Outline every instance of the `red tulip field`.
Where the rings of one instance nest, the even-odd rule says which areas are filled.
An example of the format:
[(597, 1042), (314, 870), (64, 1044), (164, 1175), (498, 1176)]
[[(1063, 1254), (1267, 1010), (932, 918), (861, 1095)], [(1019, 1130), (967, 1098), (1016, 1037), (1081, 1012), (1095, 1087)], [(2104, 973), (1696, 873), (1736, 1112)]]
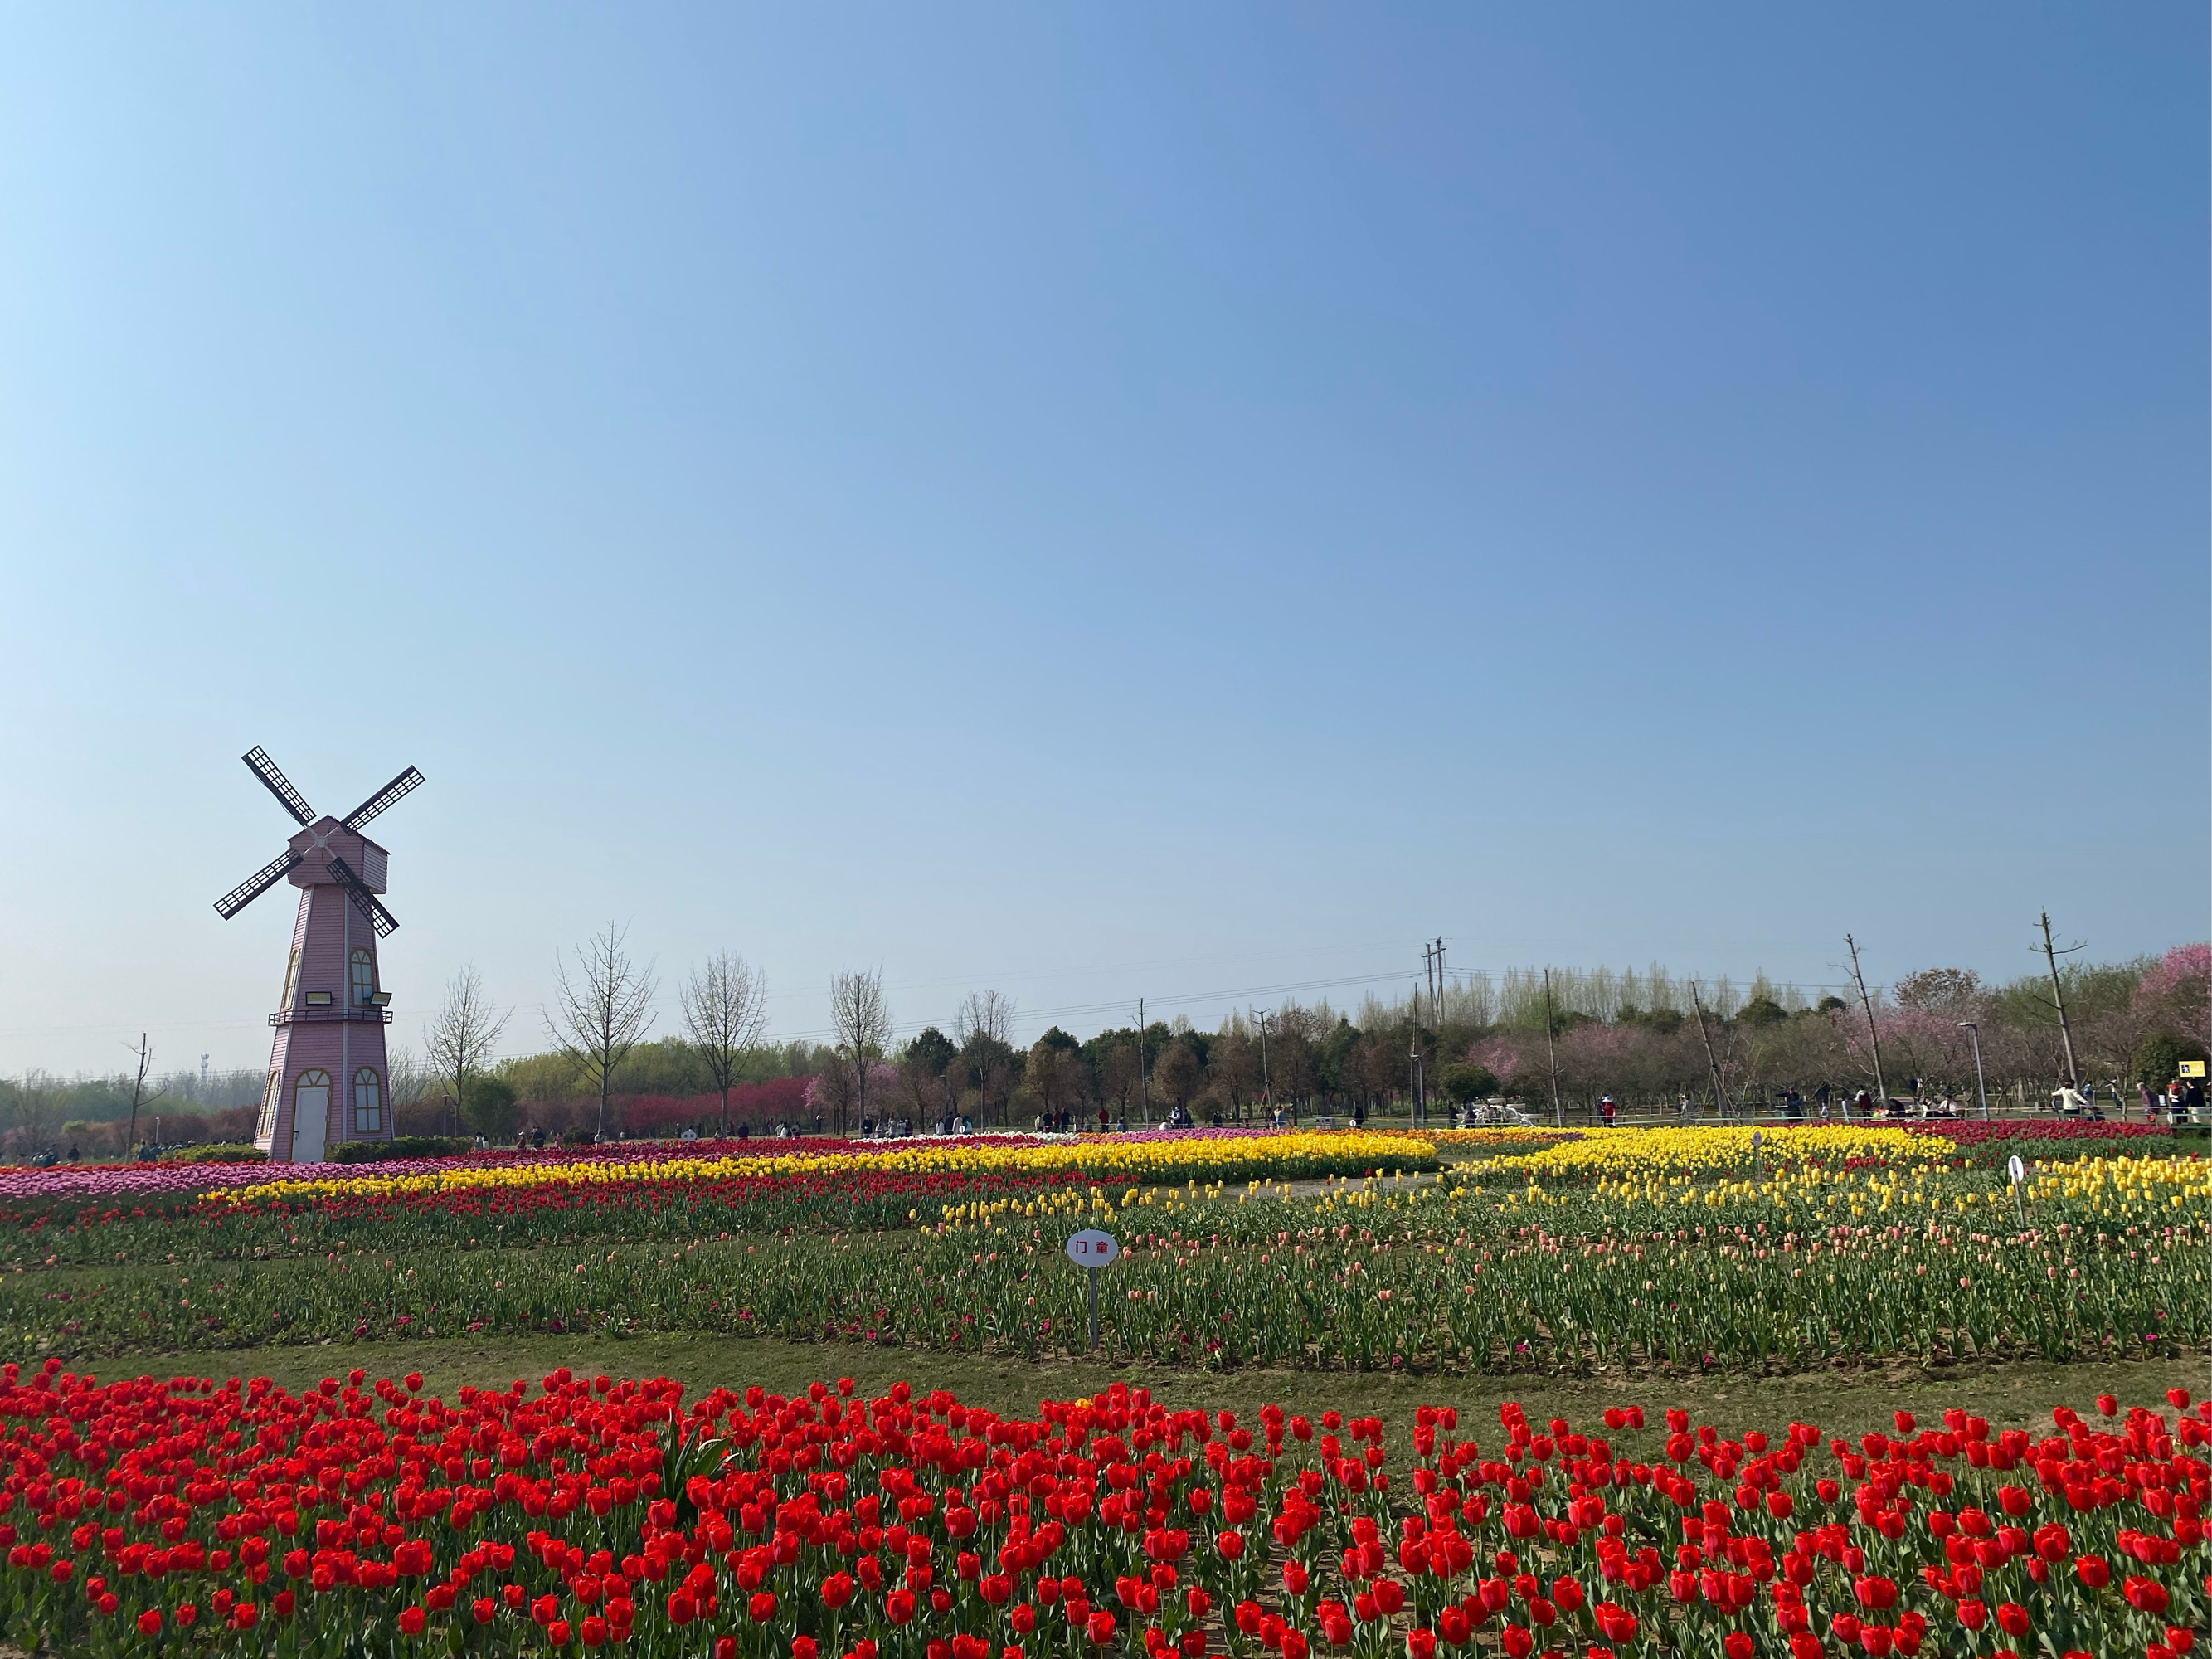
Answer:
[[(2212, 1408), (2191, 1395), (2212, 1339), (2212, 1183), (2203, 1160), (2149, 1136), (2106, 1147), (1850, 1128), (1370, 1137), (1300, 1134), (956, 1149), (896, 1160), (865, 1151), (441, 1164), (296, 1179), (273, 1170), (103, 1188), (100, 1171), (31, 1172), (0, 1217), (0, 1638), (31, 1651), (382, 1659), (603, 1650), (646, 1659), (1480, 1659), (1924, 1654), (2028, 1658), (2191, 1653), (2212, 1613), (2202, 1510), (2212, 1495)], [(2034, 1367), (2041, 1404), (1923, 1408), (1910, 1380)], [(1824, 1428), (1819, 1377), (1875, 1364), (1901, 1368), (1894, 1401)], [(1100, 1274), (1099, 1354), (1083, 1358), (1085, 1279), (1060, 1247), (1092, 1227), (1111, 1228), (1121, 1255)], [(648, 1376), (652, 1343), (702, 1344), (677, 1380)], [(542, 1378), (487, 1384), (493, 1341)], [(2017, 1186), (1976, 1147), (2029, 1146)]]
[(2043, 1432), (1997, 1431), (1963, 1413), (1845, 1442), (1804, 1422), (1718, 1426), (1629, 1405), (1588, 1424), (1534, 1420), (1511, 1405), (1482, 1425), (1425, 1407), (1395, 1445), (1378, 1419), (1310, 1418), (1265, 1401), (1246, 1413), (1177, 1411), (1126, 1386), (1010, 1419), (904, 1385), (863, 1400), (847, 1379), (789, 1398), (556, 1371), (534, 1386), (426, 1398), (420, 1379), (330, 1378), (300, 1395), (257, 1382), (100, 1382), (49, 1364), (27, 1377), (7, 1367), (0, 1415), (7, 1437), (5, 1614), (12, 1634), (89, 1652), (318, 1656), (588, 1650), (736, 1659), (1006, 1659), (1228, 1655), (1716, 1655), (2187, 1653), (2207, 1618), (2208, 1407), (2186, 1397), (2057, 1411)]

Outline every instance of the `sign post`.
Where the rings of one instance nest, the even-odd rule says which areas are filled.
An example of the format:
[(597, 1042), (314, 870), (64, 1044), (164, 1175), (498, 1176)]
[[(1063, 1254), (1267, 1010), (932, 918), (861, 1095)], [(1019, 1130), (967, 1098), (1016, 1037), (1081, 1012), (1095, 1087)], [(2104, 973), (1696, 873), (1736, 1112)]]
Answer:
[(1089, 1351), (1095, 1352), (1098, 1346), (1097, 1302), (1099, 1270), (1119, 1257), (1120, 1246), (1112, 1235), (1102, 1230), (1090, 1229), (1075, 1233), (1066, 1241), (1066, 1250), (1070, 1260), (1086, 1272), (1088, 1282)]
[(2025, 1179), (2026, 1167), (2021, 1155), (2014, 1154), (2008, 1161), (2008, 1170), (2020, 1224), (2025, 1228), (2025, 1213), (2021, 1189)]

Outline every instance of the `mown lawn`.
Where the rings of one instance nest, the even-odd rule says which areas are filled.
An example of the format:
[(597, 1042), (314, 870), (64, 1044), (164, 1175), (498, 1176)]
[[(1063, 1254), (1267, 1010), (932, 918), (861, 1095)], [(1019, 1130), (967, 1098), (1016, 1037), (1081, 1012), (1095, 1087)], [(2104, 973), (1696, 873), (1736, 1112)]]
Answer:
[(2158, 1403), (2167, 1388), (2212, 1390), (2206, 1358), (2066, 1364), (2023, 1361), (1983, 1368), (1852, 1368), (1778, 1377), (1720, 1376), (1678, 1379), (1432, 1376), (1252, 1370), (1235, 1375), (1064, 1361), (1044, 1363), (757, 1338), (540, 1336), (356, 1343), (170, 1352), (86, 1364), (96, 1373), (266, 1376), (293, 1389), (358, 1367), (373, 1376), (421, 1371), (428, 1390), (450, 1396), (463, 1384), (491, 1387), (537, 1379), (563, 1365), (582, 1375), (676, 1377), (696, 1390), (757, 1385), (788, 1395), (811, 1382), (850, 1376), (871, 1395), (901, 1379), (1002, 1412), (1033, 1412), (1040, 1400), (1090, 1395), (1115, 1380), (1148, 1388), (1170, 1405), (1250, 1411), (1266, 1401), (1310, 1413), (1331, 1407), (1408, 1424), (1418, 1404), (1455, 1405), (1474, 1423), (1495, 1425), (1500, 1403), (1517, 1400), (1532, 1418), (1589, 1422), (1609, 1405), (1680, 1406), (1723, 1430), (1775, 1426), (1800, 1419), (1845, 1436), (1889, 1426), (1899, 1408), (1932, 1420), (1950, 1407), (1985, 1417), (1996, 1427), (2048, 1426), (2050, 1409), (2063, 1403), (2087, 1413), (2097, 1393), (2112, 1392), (2124, 1402)]

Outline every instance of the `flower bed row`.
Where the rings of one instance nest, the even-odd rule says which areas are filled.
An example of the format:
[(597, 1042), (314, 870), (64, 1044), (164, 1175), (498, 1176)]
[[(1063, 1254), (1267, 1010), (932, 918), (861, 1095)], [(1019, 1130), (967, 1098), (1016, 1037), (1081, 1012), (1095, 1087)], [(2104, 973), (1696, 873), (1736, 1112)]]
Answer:
[(668, 1182), (756, 1179), (867, 1171), (908, 1175), (1119, 1177), (1149, 1183), (1271, 1178), (1292, 1179), (1363, 1173), (1385, 1163), (1404, 1169), (1432, 1169), (1437, 1161), (1432, 1144), (1404, 1134), (1282, 1131), (1040, 1144), (988, 1141), (841, 1143), (839, 1152), (699, 1152), (651, 1161), (585, 1160), (508, 1165), (469, 1161), (425, 1170), (272, 1179), (220, 1188), (210, 1195), (238, 1206), (532, 1187), (540, 1185), (618, 1186), (644, 1178)]
[(297, 1396), (260, 1380), (99, 1382), (47, 1367), (0, 1372), (5, 1502), (0, 1504), (0, 1619), (13, 1642), (97, 1654), (261, 1655), (617, 1652), (663, 1659), (1188, 1659), (1459, 1654), (1711, 1656), (2188, 1654), (2212, 1611), (2203, 1522), (2212, 1413), (2177, 1389), (2159, 1406), (2055, 1411), (2045, 1431), (1998, 1430), (1960, 1411), (1846, 1442), (1801, 1421), (1730, 1431), (1626, 1401), (1584, 1425), (1503, 1407), (1494, 1430), (1424, 1406), (1403, 1439), (1376, 1417), (1175, 1410), (1127, 1386), (1010, 1418), (902, 1384), (864, 1400), (848, 1379), (782, 1396), (552, 1373), (537, 1387), (425, 1396), (420, 1376), (370, 1382), (359, 1370)]
[(1449, 1129), (1423, 1129), (1422, 1134), (1442, 1148), (1470, 1158), (1491, 1158), (1516, 1155), (1579, 1140), (1585, 1137), (1583, 1130), (1516, 1126)]
[[(1386, 1162), (1395, 1168), (1432, 1168), (1434, 1147), (1407, 1135), (1249, 1131), (1084, 1143), (1011, 1135), (871, 1141), (834, 1139), (617, 1144), (604, 1147), (399, 1160), (357, 1166), (115, 1165), (0, 1172), (0, 1230), (189, 1217), (208, 1211), (341, 1209), (475, 1194), (538, 1193), (548, 1205), (604, 1208), (610, 1202), (656, 1208), (689, 1191), (702, 1204), (795, 1181), (849, 1184), (850, 1192), (865, 1194), (882, 1182), (972, 1181), (1040, 1184), (1080, 1179), (1113, 1188), (1140, 1182), (1297, 1178), (1363, 1173)], [(819, 1213), (825, 1224), (848, 1228), (878, 1224), (835, 1206)]]
[[(943, 1206), (945, 1221), (879, 1236), (704, 1234), (675, 1210), (666, 1235), (563, 1248), (473, 1221), (469, 1248), (444, 1248), (433, 1217), (333, 1223), (328, 1254), (305, 1255), (306, 1231), (276, 1260), (238, 1251), (283, 1218), (211, 1218), (207, 1234), (233, 1254), (67, 1269), (43, 1262), (0, 1276), (0, 1358), (398, 1337), (576, 1331), (744, 1334), (1039, 1358), (1061, 1353), (1085, 1327), (1086, 1284), (1061, 1247), (1079, 1227), (1108, 1225), (1125, 1248), (1100, 1284), (1100, 1335), (1115, 1359), (1154, 1364), (1468, 1372), (1626, 1367), (1808, 1369), (1836, 1360), (2179, 1357), (2212, 1341), (2212, 1168), (2177, 1160), (2094, 1159), (2042, 1170), (2019, 1198), (1985, 1171), (1798, 1171), (1768, 1180), (1619, 1188), (1364, 1184), (1308, 1201), (1065, 1186), (1021, 1197)], [(74, 1239), (89, 1249), (130, 1234), (118, 1228)]]
[[(592, 1146), (520, 1150), (505, 1147), (458, 1156), (396, 1159), (377, 1163), (372, 1171), (376, 1177), (421, 1176), (457, 1170), (531, 1170), (594, 1165), (627, 1168), (710, 1158), (769, 1154), (817, 1158), (850, 1155), (864, 1158), (888, 1145), (916, 1144), (858, 1141), (830, 1137), (805, 1137), (784, 1140), (626, 1141)], [(154, 1164), (130, 1162), (0, 1170), (0, 1218), (28, 1206), (70, 1199), (131, 1202), (176, 1196), (192, 1197), (227, 1188), (268, 1182), (273, 1167), (264, 1163), (215, 1164), (165, 1161)], [(923, 1144), (947, 1151), (995, 1146), (1044, 1145), (1033, 1135), (936, 1139)], [(279, 1170), (325, 1167), (278, 1165)]]
[(2081, 1143), (2111, 1141), (2172, 1140), (2172, 1129), (2166, 1125), (2135, 1122), (2090, 1121), (2062, 1119), (1993, 1118), (1905, 1125), (1910, 1132), (1938, 1136), (1962, 1146), (1973, 1146), (1998, 1139), (2029, 1144), (2064, 1143), (2069, 1152), (2078, 1154), (2086, 1149)]
[(1895, 1127), (1850, 1125), (1809, 1125), (1748, 1127), (1709, 1126), (1599, 1130), (1525, 1154), (1496, 1160), (1493, 1167), (1517, 1171), (1533, 1179), (1559, 1180), (1710, 1175), (1721, 1172), (1804, 1164), (1834, 1166), (1850, 1164), (1909, 1165), (1937, 1162), (1946, 1154), (1941, 1144)]

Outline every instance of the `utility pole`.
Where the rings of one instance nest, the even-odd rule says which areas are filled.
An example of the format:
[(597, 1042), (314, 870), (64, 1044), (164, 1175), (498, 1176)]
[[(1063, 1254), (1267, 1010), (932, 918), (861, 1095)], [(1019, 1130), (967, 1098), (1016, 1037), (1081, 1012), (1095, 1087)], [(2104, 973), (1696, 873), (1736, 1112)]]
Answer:
[(1144, 1000), (1140, 995), (1137, 1028), (1137, 1050), (1139, 1061), (1140, 1100), (1140, 1114), (1146, 1125), (1149, 1127), (1148, 1073), (1146, 1062), (1145, 1046), (1146, 1024)]
[(1267, 1053), (1267, 1040), (1268, 1015), (1263, 1011), (1255, 1015), (1261, 1038), (1263, 1079), (1263, 1097), (1272, 1119), (1272, 1080)]
[(1976, 1070), (1978, 1088), (1982, 1118), (1986, 1121), (1990, 1114), (1982, 1059), (1978, 1042), (1978, 1023), (1972, 1021), (1956, 1022), (1958, 1028), (1967, 1030), (1970, 1033)]
[(142, 1032), (140, 1042), (133, 1052), (136, 1063), (131, 1099), (129, 1139), (131, 1144), (131, 1157), (137, 1157), (137, 1127), (142, 1106), (159, 1098), (166, 1091), (166, 1085), (149, 1096), (145, 1091), (149, 1075), (151, 1050), (146, 1034)]
[[(2071, 1040), (2061, 979), (2057, 971), (2054, 951), (2048, 913), (2041, 913), (2040, 923), (2043, 938), (2042, 951), (2045, 957), (2063, 1041), (2069, 1087), (2078, 1094), (2080, 1083), (2075, 1053)], [(2083, 947), (2077, 945), (2069, 948), (2067, 955)]]
[(1711, 1043), (1700, 994), (1693, 975), (1690, 981), (1695, 1012), (1706, 1054), (1716, 1094), (1717, 1109), (1724, 1121), (1729, 1115), (1722, 1073)]
[[(1409, 1071), (1413, 1085), (1413, 1099), (1409, 1112), (1409, 1123), (1417, 1128), (1425, 1118), (1425, 1093), (1420, 1048), (1419, 1006), (1421, 1000), (1421, 988), (1415, 988), (1411, 995), (1411, 1027), (1409, 1053)], [(1424, 961), (1424, 986), (1431, 991), (1433, 1008), (1434, 969), (1433, 945), (1425, 940), (1422, 947)]]
[(1861, 999), (1865, 1018), (1868, 1024), (1877, 1085), (1877, 1111), (1887, 1112), (1888, 1101), (1879, 1044), (1879, 1036), (1869, 994), (1863, 977), (1854, 938), (1847, 933), (1846, 940), (1851, 960), (1851, 971)]
[[(1422, 988), (1417, 986), (1409, 992), (1409, 1127), (1418, 1127), (1420, 1116), (1421, 1075), (1419, 1048), (1419, 1006)], [(1427, 949), (1425, 944), (1424, 951), (1425, 969)]]
[(1554, 1107), (1556, 1125), (1564, 1128), (1564, 1110), (1559, 1091), (1555, 1040), (1555, 1022), (1553, 995), (1548, 968), (1543, 970), (1546, 1011), (1545, 1024), (1551, 1092)]

